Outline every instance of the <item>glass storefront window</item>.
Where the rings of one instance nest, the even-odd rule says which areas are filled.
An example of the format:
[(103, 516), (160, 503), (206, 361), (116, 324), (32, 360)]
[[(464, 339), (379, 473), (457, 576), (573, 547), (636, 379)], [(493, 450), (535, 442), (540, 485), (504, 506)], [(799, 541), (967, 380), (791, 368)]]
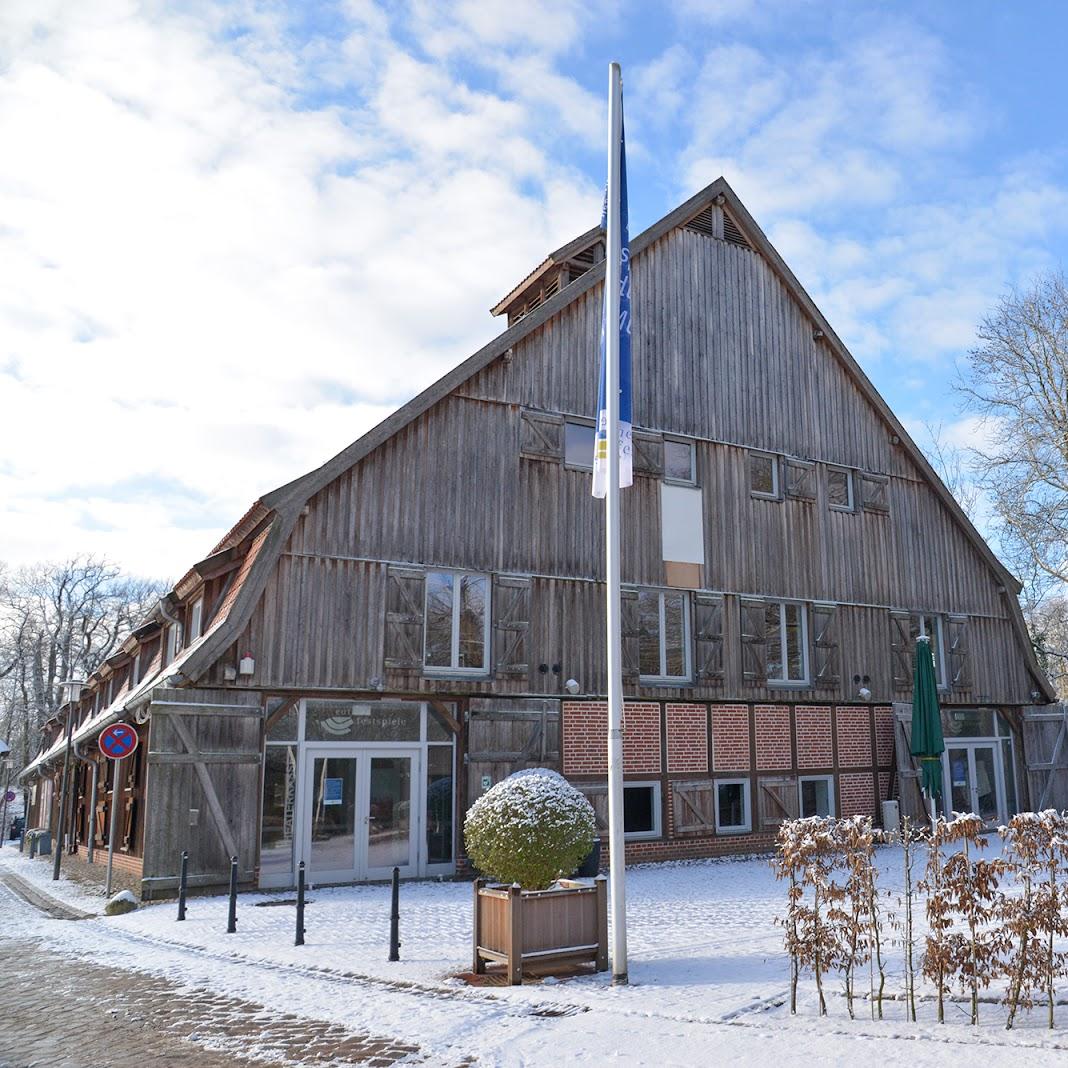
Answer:
[(297, 777), (297, 746), (267, 745), (265, 753), (261, 847), (261, 875), (287, 874), (293, 870), (293, 843), (295, 824)]
[(299, 734), (299, 706), (295, 704), (273, 722), (271, 721), (277, 710), (268, 709), (268, 716), (267, 740), (271, 742), (296, 742)]
[(305, 734), (307, 741), (335, 741), (339, 742), (360, 741), (401, 741), (416, 742), (420, 740), (421, 707), (419, 703), (382, 701), (360, 702), (333, 700), (307, 700)]
[(440, 745), (427, 747), (427, 786), (426, 803), (428, 864), (451, 863), (453, 855), (453, 747)]
[(954, 708), (943, 710), (942, 714), (944, 734), (946, 738), (983, 738), (995, 736), (995, 712), (991, 709), (962, 709)]

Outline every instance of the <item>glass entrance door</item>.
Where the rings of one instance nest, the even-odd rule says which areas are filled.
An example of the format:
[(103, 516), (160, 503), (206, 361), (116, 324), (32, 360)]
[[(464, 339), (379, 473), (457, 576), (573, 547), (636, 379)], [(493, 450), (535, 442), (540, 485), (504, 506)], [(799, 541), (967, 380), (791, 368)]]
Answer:
[(971, 743), (947, 747), (944, 757), (944, 797), (948, 800), (947, 808), (953, 812), (978, 814), (986, 825), (995, 825), (1004, 818), (1001, 754), (999, 749), (989, 744)]
[(418, 754), (411, 751), (356, 750), (336, 747), (308, 749), (305, 762), (305, 791), (303, 848), (298, 859), (305, 858), (309, 882), (338, 883), (389, 877), (395, 865), (404, 877), (417, 874), (419, 860), (415, 800)]

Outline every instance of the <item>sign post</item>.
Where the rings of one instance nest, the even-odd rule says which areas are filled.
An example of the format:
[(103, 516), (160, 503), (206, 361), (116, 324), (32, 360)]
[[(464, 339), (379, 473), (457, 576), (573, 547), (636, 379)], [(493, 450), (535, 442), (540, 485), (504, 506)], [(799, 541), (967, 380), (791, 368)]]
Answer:
[(113, 782), (106, 879), (105, 896), (110, 898), (111, 894), (114, 848), (118, 832), (118, 816), (120, 804), (120, 787), (124, 758), (136, 750), (139, 740), (136, 730), (128, 724), (116, 723), (104, 729), (98, 737), (98, 745), (102, 753), (113, 761)]

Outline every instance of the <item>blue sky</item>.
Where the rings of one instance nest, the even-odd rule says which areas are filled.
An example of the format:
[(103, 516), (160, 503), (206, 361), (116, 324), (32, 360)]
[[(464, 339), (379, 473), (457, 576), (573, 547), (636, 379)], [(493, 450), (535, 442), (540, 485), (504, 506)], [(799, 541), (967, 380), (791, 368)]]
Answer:
[(5, 0), (0, 18), (0, 360), (0, 561), (15, 563), (94, 550), (144, 574), (175, 576), (206, 551), (257, 495), (320, 463), (500, 330), (486, 309), (536, 262), (598, 219), (604, 170), (606, 64), (618, 58), (624, 69), (633, 234), (723, 173), (896, 411), (922, 441), (925, 421), (942, 422), (949, 443), (980, 442), (987, 431), (961, 410), (950, 386), (979, 319), (1005, 289), (1068, 261), (1068, 156), (1062, 111), (1068, 83), (1059, 49), (1068, 35), (1066, 5), (813, 3), (804, 0), (459, 2), (321, 3)]

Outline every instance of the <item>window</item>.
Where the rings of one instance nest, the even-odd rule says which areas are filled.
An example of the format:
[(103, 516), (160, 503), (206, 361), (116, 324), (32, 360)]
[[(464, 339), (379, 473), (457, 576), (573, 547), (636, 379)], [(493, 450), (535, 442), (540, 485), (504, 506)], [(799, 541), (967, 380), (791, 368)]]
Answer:
[(659, 837), (661, 833), (661, 804), (660, 785), (657, 781), (646, 783), (625, 783), (623, 793), (624, 825), (625, 836), (629, 838), (638, 838)]
[(139, 648), (131, 661), (129, 689), (132, 690), (140, 680), (140, 669), (141, 653)]
[(593, 466), (595, 433), (594, 425), (572, 422), (566, 422), (565, 427), (565, 465), (592, 471)]
[(942, 620), (940, 616), (922, 613), (913, 613), (910, 617), (910, 646), (914, 649), (917, 638), (923, 634), (930, 638), (935, 670), (936, 683), (939, 688), (946, 688), (946, 680), (942, 635)]
[(833, 817), (835, 814), (833, 776), (809, 776), (800, 778), (798, 783), (799, 795), (799, 808), (801, 817)]
[(715, 794), (715, 812), (716, 830), (720, 833), (739, 833), (751, 831), (749, 779), (735, 780), (717, 780)]
[(828, 467), (827, 472), (827, 487), (828, 505), (832, 510), (854, 511), (854, 493), (852, 472), (846, 468)]
[(693, 443), (668, 439), (664, 440), (664, 479), (668, 481), (688, 484), (692, 485), (696, 483), (695, 451)]
[(766, 659), (766, 675), (769, 683), (793, 684), (805, 685), (809, 681), (808, 664), (807, 619), (804, 605), (790, 602), (768, 602), (765, 607)]
[(750, 487), (752, 496), (770, 499), (779, 499), (779, 471), (778, 458), (769, 454), (750, 452), (749, 457)]
[(484, 673), (488, 671), (489, 621), (489, 581), (486, 575), (446, 572), (427, 572), (426, 580), (424, 664), (427, 669), (459, 673)]
[(690, 679), (689, 598), (685, 593), (672, 591), (640, 590), (638, 596), (639, 622), (639, 673), (642, 679), (684, 681)]
[(166, 638), (166, 663), (169, 664), (175, 659), (181, 650), (183, 637), (181, 623), (175, 622), (169, 626)]
[(190, 618), (189, 637), (191, 642), (196, 640), (201, 636), (203, 620), (203, 597), (196, 600), (192, 605), (190, 611)]

